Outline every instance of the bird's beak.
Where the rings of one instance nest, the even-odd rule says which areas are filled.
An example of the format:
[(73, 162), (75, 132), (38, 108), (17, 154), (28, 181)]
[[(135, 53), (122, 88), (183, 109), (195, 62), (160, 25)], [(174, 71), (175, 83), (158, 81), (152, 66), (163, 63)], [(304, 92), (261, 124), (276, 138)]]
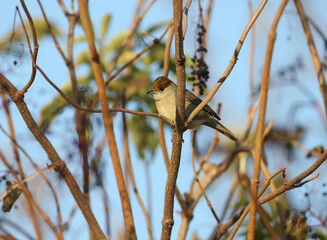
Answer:
[(148, 91), (147, 94), (151, 94), (151, 96), (154, 92), (155, 91), (151, 89), (151, 90)]

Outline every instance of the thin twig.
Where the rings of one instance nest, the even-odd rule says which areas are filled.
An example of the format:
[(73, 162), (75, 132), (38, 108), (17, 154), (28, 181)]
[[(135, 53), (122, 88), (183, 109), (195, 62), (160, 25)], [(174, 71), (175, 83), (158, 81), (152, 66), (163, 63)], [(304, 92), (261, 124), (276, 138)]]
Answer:
[(183, 34), (183, 38), (184, 38), (187, 31), (188, 21), (188, 14), (190, 6), (192, 2), (192, 0), (188, 0), (188, 1), (185, 6), (183, 12), (184, 10), (184, 21)]
[[(21, 93), (24, 94), (29, 88), (33, 83), (36, 75), (36, 68), (35, 66), (37, 58), (38, 52), (38, 48), (39, 48), (38, 44), (36, 31), (33, 20), (23, 0), (20, 0), (20, 2), (28, 19), (31, 28), (34, 47), (33, 55), (32, 52), (31, 47), (27, 33), (23, 22), (22, 23), (23, 28), (26, 35), (27, 40), (31, 55), (32, 65), (32, 71), (30, 79), (26, 86), (22, 88)], [(19, 10), (18, 12), (22, 22), (22, 20)]]

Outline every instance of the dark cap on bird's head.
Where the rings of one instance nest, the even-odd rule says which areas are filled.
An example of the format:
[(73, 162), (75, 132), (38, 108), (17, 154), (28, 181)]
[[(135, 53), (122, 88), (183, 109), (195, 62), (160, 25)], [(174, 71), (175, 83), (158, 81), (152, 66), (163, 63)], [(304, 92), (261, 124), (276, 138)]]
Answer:
[(156, 91), (160, 90), (162, 91), (173, 83), (173, 82), (166, 77), (162, 76), (161, 76), (157, 78), (154, 82), (151, 88), (152, 89), (147, 92), (149, 94), (151, 94)]

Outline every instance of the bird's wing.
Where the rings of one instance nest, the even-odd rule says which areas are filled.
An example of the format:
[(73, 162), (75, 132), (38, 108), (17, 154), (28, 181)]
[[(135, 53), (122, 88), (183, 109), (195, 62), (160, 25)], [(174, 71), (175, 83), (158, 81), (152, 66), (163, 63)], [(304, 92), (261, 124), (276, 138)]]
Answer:
[[(202, 102), (202, 100), (196, 96), (191, 92), (187, 90), (186, 89), (185, 97), (186, 101), (190, 101), (192, 103), (197, 106), (198, 105)], [(216, 119), (220, 120), (220, 118), (215, 111), (213, 111), (211, 107), (208, 105), (204, 105), (206, 106), (202, 109), (207, 112), (211, 115), (215, 117)]]

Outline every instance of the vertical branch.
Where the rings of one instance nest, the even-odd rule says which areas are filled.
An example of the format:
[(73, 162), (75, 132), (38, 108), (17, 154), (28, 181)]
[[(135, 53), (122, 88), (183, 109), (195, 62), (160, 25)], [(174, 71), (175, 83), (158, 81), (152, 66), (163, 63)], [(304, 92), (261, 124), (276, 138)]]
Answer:
[[(82, 114), (79, 109), (75, 109), (75, 126), (78, 139), (78, 147), (82, 160), (83, 182), (83, 192), (90, 206), (89, 186), (89, 182), (90, 174), (89, 169), (88, 146), (88, 142), (86, 136), (86, 119), (85, 114)], [(74, 6), (72, 5), (70, 14), (66, 15), (69, 23), (68, 36), (67, 58), (64, 59), (68, 68), (72, 87), (73, 100), (78, 106), (80, 103), (78, 89), (78, 85), (75, 70), (74, 58), (73, 54), (74, 42), (74, 34), (75, 26), (79, 18), (79, 14), (74, 12)], [(95, 239), (95, 238), (90, 228), (89, 235), (90, 233), (90, 239)], [(45, 13), (43, 12), (43, 13), (45, 17)]]
[(302, 5), (300, 1), (298, 0), (294, 0), (298, 13), (301, 19), (302, 24), (307, 42), (312, 58), (316, 72), (316, 73), (318, 77), (319, 86), (321, 93), (325, 109), (325, 113), (327, 116), (327, 98), (326, 94), (327, 94), (326, 82), (324, 74), (322, 65), (320, 61), (319, 57), (311, 31), (309, 25), (308, 20), (306, 16)]
[[(169, 170), (169, 158), (165, 141), (165, 138), (163, 128), (163, 120), (160, 118), (158, 118), (158, 129), (159, 141), (162, 151), (163, 156), (167, 171)], [(170, 51), (174, 33), (174, 27), (171, 27), (168, 36), (166, 43), (165, 49), (164, 64), (163, 76), (168, 77), (169, 69)], [(179, 190), (177, 186), (176, 185), (175, 191), (176, 197), (184, 213), (186, 213), (187, 209), (186, 205), (183, 199), (183, 197)]]
[(253, 240), (255, 235), (255, 225), (257, 205), (257, 199), (258, 195), (257, 192), (259, 183), (260, 169), (260, 161), (262, 156), (264, 124), (266, 109), (267, 95), (269, 83), (269, 76), (272, 56), (276, 35), (276, 29), (283, 11), (288, 3), (288, 0), (283, 0), (277, 12), (269, 34), (269, 39), (267, 47), (266, 57), (264, 67), (262, 79), (262, 83), (260, 97), (260, 105), (258, 123), (256, 134), (254, 156), (254, 165), (253, 176), (251, 180), (251, 195), (249, 221), (248, 231), (247, 235), (247, 239)]
[[(79, 151), (82, 157), (83, 173), (83, 191), (88, 201), (90, 200), (89, 195), (89, 173), (88, 150), (88, 143), (86, 138), (86, 134), (85, 130), (86, 126), (86, 121), (85, 114), (81, 114), (80, 110), (75, 108), (75, 118), (76, 130), (78, 138), (78, 143)], [(69, 26), (68, 43), (68, 49), (67, 47), (68, 56), (66, 62), (69, 71), (72, 87), (73, 99), (75, 104), (79, 105), (80, 103), (78, 91), (78, 87), (73, 56), (74, 36), (74, 30), (78, 19), (78, 15), (74, 11), (72, 7), (72, 13), (68, 15)]]
[(176, 113), (176, 118), (177, 130), (174, 130), (172, 141), (173, 142), (171, 160), (169, 167), (168, 176), (166, 184), (165, 193), (164, 210), (164, 214), (162, 222), (162, 228), (161, 239), (170, 239), (171, 235), (171, 231), (174, 223), (173, 217), (174, 201), (175, 190), (177, 177), (180, 164), (181, 151), (182, 147), (184, 124), (185, 100), (185, 58), (183, 50), (183, 39), (182, 16), (182, 0), (173, 0), (174, 18), (175, 42), (175, 58), (177, 78), (177, 90)]
[(107, 100), (106, 88), (102, 73), (99, 57), (95, 44), (94, 39), (94, 35), (92, 23), (89, 14), (88, 8), (87, 1), (83, 0), (78, 0), (81, 16), (81, 18), (87, 41), (91, 58), (91, 65), (98, 90), (100, 102), (102, 107), (102, 115), (104, 123), (105, 130), (112, 160), (114, 170), (120, 195), (122, 207), (123, 214), (127, 231), (127, 235), (129, 239), (136, 239), (135, 227), (133, 218), (132, 214), (132, 210), (124, 179), (119, 157), (116, 141), (113, 128), (113, 122), (111, 117), (109, 108)]

